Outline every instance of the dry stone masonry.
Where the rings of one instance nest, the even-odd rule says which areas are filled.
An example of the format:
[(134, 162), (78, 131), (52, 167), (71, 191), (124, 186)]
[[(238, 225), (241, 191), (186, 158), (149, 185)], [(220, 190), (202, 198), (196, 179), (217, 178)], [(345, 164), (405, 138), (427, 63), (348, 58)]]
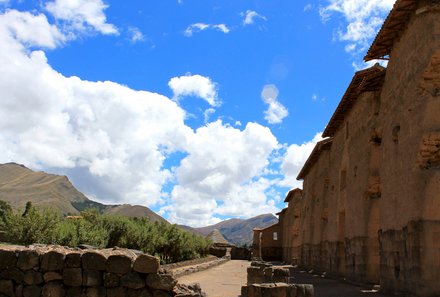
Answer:
[(97, 297), (178, 297), (190, 297), (205, 296), (198, 285), (187, 286), (178, 284), (174, 276), (165, 270), (161, 269), (157, 258), (138, 251), (117, 248), (100, 250), (88, 249), (82, 250), (56, 246), (34, 245), (36, 246), (6, 246), (0, 247), (0, 296), (15, 297), (66, 297), (70, 296)]

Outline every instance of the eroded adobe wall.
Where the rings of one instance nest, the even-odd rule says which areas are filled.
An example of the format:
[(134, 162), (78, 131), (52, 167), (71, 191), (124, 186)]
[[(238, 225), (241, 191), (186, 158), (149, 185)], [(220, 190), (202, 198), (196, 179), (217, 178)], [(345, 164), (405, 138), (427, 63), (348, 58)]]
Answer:
[(391, 291), (409, 291), (422, 296), (440, 295), (440, 246), (438, 242), (440, 231), (440, 171), (438, 149), (440, 145), (438, 134), (440, 130), (440, 48), (440, 11), (438, 5), (421, 7), (409, 22), (407, 28), (395, 46), (392, 52), (382, 93), (381, 118), (383, 132), (381, 177), (385, 181), (382, 185), (381, 238), (381, 282), (384, 289)]
[(283, 233), (283, 261), (286, 263), (295, 265), (299, 264), (301, 240), (301, 210), (303, 201), (302, 200), (302, 191), (298, 191), (293, 194), (292, 200), (290, 200), (287, 208), (284, 215), (284, 219), (282, 231)]
[(282, 225), (279, 223), (275, 224), (266, 228), (261, 231), (261, 256), (263, 260), (267, 261), (278, 260), (282, 260)]
[(195, 295), (189, 296), (202, 296), (202, 293), (178, 284), (176, 279), (170, 274), (160, 270), (158, 258), (136, 251), (116, 248), (103, 250), (84, 250), (72, 249), (59, 246), (1, 246), (0, 251), (0, 295), (12, 297), (32, 297), (45, 296), (50, 297), (77, 296), (94, 297), (133, 296), (185, 296), (190, 293)]

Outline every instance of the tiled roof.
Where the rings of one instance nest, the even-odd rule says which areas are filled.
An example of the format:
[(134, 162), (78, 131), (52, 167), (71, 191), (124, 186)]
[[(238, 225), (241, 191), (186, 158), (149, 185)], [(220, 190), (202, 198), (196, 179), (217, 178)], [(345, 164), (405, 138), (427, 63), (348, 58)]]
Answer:
[(328, 138), (318, 142), (313, 150), (299, 174), (297, 178), (297, 180), (299, 180), (304, 179), (304, 178), (307, 174), (316, 161), (318, 160), (320, 155), (322, 151), (327, 150), (331, 148), (333, 138)]
[(393, 8), (389, 14), (376, 37), (364, 58), (365, 61), (376, 59), (383, 59), (390, 55), (392, 49), (396, 40), (398, 39), (405, 28), (408, 21), (415, 11), (417, 7), (418, 0), (397, 0), (395, 3)]
[(355, 104), (357, 99), (362, 92), (378, 90), (382, 87), (382, 85), (386, 71), (386, 69), (378, 64), (377, 64), (369, 68), (356, 72), (351, 82), (329, 122), (323, 133), (323, 137), (333, 137), (335, 133), (344, 121), (345, 117)]

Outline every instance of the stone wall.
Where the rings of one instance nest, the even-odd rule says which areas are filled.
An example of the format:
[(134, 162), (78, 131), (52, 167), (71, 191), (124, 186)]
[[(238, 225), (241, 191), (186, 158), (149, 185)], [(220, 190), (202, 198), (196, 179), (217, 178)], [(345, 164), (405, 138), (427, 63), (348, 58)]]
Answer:
[(17, 297), (52, 297), (75, 296), (93, 297), (140, 296), (146, 297), (197, 296), (203, 295), (199, 287), (195, 286), (191, 288), (183, 285), (178, 285), (176, 279), (166, 271), (161, 269), (157, 258), (138, 251), (117, 248), (101, 250), (88, 249), (84, 250), (74, 249), (58, 246), (49, 246), (38, 245), (29, 247), (17, 246), (0, 246), (0, 296)]
[(314, 290), (313, 285), (295, 284), (290, 284), (291, 276), (294, 270), (293, 266), (288, 265), (284, 266), (275, 266), (270, 263), (261, 261), (253, 261), (247, 271), (247, 286), (243, 286), (241, 297), (263, 297), (267, 296), (288, 297), (314, 297)]
[(314, 289), (312, 285), (300, 284), (273, 283), (267, 283), (265, 284), (255, 284), (251, 285), (243, 286), (241, 290), (241, 297), (264, 297), (268, 296), (285, 297), (314, 297)]

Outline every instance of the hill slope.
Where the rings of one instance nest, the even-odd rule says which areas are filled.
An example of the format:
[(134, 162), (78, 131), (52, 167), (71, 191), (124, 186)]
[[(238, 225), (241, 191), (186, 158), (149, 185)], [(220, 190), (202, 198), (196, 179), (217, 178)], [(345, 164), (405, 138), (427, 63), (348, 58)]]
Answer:
[(245, 244), (249, 245), (252, 243), (253, 229), (258, 227), (259, 228), (264, 228), (268, 226), (272, 225), (278, 222), (278, 219), (272, 214), (264, 214), (246, 220), (242, 219), (231, 219), (223, 221), (214, 225), (194, 229), (199, 232), (206, 236), (210, 233), (215, 229), (218, 229), (226, 239), (230, 242), (236, 245), (241, 245)]
[(4, 164), (0, 164), (0, 199), (9, 202), (14, 209), (24, 209), (27, 201), (32, 201), (33, 205), (40, 207), (50, 207), (59, 210), (64, 214), (77, 214), (81, 211), (87, 208), (97, 208), (103, 213), (119, 215), (131, 217), (148, 217), (152, 221), (161, 221), (165, 222), (167, 221), (155, 213), (148, 208), (143, 206), (119, 205), (106, 205), (90, 200), (83, 194), (74, 187), (66, 176), (62, 176), (50, 174), (43, 172), (36, 172), (22, 165), (14, 163), (8, 163)]

